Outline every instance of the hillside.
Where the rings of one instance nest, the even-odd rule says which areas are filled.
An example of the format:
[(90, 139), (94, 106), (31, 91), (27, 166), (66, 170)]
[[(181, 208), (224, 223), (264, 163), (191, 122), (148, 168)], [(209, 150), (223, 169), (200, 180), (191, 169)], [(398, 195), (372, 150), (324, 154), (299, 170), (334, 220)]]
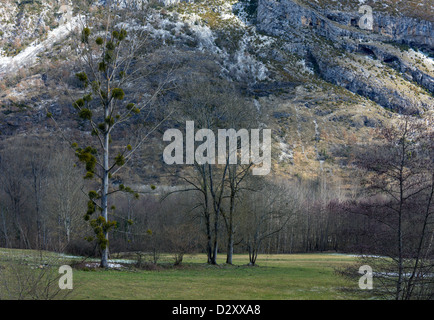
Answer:
[[(173, 2), (161, 3), (154, 0), (143, 6), (141, 1), (120, 1), (123, 8), (135, 7), (137, 19), (125, 22), (127, 28), (144, 28), (161, 60), (155, 63), (164, 70), (172, 59), (178, 63), (177, 73), (180, 77), (197, 72), (205, 76), (209, 69), (216, 70), (222, 78), (236, 83), (245, 98), (268, 116), (273, 135), (273, 176), (313, 176), (323, 171), (330, 177), (348, 177), (351, 173), (351, 144), (369, 141), (375, 129), (407, 113), (421, 118), (434, 111), (433, 6), (429, 0), (407, 1), (351, 1), (281, 0), (236, 1), (212, 0), (210, 1)], [(37, 135), (43, 138), (55, 135), (55, 129), (45, 116), (48, 111), (55, 115), (63, 128), (69, 128), (73, 135), (85, 138), (89, 133), (89, 129), (80, 125), (75, 117), (66, 90), (70, 89), (75, 68), (74, 40), (83, 24), (77, 9), (64, 13), (60, 1), (3, 1), (0, 10), (0, 138), (4, 144), (12, 137), (19, 135)], [(163, 142), (157, 133), (144, 148), (150, 156), (135, 161), (128, 178), (139, 184), (146, 184), (159, 178), (158, 172), (165, 172), (161, 157)], [(374, 30), (361, 30), (357, 23), (361, 16), (357, 9), (363, 4), (373, 4)], [(101, 19), (100, 10), (105, 1), (99, 2), (87, 14), (90, 19)], [(164, 183), (176, 183), (169, 180)]]

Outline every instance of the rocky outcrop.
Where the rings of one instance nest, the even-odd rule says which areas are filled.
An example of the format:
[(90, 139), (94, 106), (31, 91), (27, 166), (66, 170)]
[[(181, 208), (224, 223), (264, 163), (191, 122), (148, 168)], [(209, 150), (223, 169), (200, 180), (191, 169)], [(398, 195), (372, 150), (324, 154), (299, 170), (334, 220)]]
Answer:
[(394, 17), (382, 14), (374, 14), (374, 29), (373, 31), (386, 37), (393, 41), (397, 42), (406, 43), (413, 46), (418, 46), (430, 50), (434, 49), (434, 24), (433, 22), (407, 17)]
[[(430, 92), (434, 93), (434, 77), (399, 57), (395, 50), (388, 50), (385, 43), (394, 42), (400, 44), (405, 43), (431, 49), (434, 47), (434, 26), (432, 22), (408, 17), (389, 16), (384, 13), (373, 13), (374, 22), (372, 31), (359, 28), (359, 20), (362, 15), (357, 12), (350, 12), (332, 11), (328, 9), (316, 10), (298, 0), (259, 0), (257, 12), (257, 27), (263, 32), (284, 38), (290, 43), (292, 52), (306, 57), (314, 69), (323, 79), (343, 87), (353, 92), (366, 97), (389, 109), (404, 113), (418, 113), (433, 107), (433, 99), (415, 99), (389, 83), (382, 82), (371, 74), (365, 74), (353, 66), (339, 62), (339, 54), (333, 54), (332, 50), (372, 55), (372, 58), (402, 73), (404, 80), (415, 82)], [(318, 42), (325, 41), (324, 45)]]
[(359, 44), (356, 52), (367, 52), (373, 54), (373, 57), (390, 66), (399, 72), (403, 74), (403, 76), (406, 80), (413, 81), (423, 87), (428, 91), (434, 95), (434, 78), (425, 72), (419, 69), (407, 62), (402, 59), (397, 55), (385, 49), (384, 46), (380, 46), (375, 44)]
[(278, 35), (284, 35), (288, 27), (299, 29), (310, 27), (318, 34), (332, 40), (337, 40), (338, 38), (347, 37), (360, 40), (365, 40), (392, 41), (429, 48), (434, 48), (434, 23), (432, 22), (404, 16), (397, 17), (378, 12), (373, 12), (373, 30), (367, 31), (359, 28), (359, 21), (362, 16), (359, 12), (346, 12), (325, 10), (316, 10), (301, 2), (296, 0), (258, 0), (257, 18), (258, 26), (263, 31)]
[(159, 0), (159, 2), (166, 6), (168, 6), (182, 2), (194, 2), (194, 0)]
[(346, 68), (330, 59), (325, 59), (313, 51), (312, 55), (317, 60), (318, 70), (322, 78), (332, 83), (340, 86), (359, 95), (367, 98), (388, 109), (404, 114), (419, 114), (433, 107), (432, 102), (424, 99), (416, 99), (401, 91), (398, 87), (392, 86), (387, 86), (382, 84), (382, 80), (365, 73), (363, 69), (356, 69)]

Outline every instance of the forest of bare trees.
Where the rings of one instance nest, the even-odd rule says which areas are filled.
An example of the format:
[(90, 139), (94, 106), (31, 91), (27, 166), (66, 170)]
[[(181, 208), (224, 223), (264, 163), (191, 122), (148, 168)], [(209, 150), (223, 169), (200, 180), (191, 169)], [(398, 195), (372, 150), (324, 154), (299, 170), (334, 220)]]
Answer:
[[(386, 250), (384, 237), (395, 237), (392, 232), (389, 236), (386, 227), (395, 222), (392, 214), (388, 214), (386, 210), (395, 210), (393, 206), (383, 202), (387, 199), (381, 188), (386, 188), (384, 180), (359, 181), (350, 194), (345, 186), (333, 184), (323, 174), (312, 180), (299, 179), (266, 181), (263, 177), (248, 176), (236, 197), (231, 198), (231, 174), (224, 177), (225, 186), (222, 196), (222, 216), (218, 223), (219, 252), (226, 252), (228, 242), (232, 238), (235, 252), (246, 252), (252, 245), (255, 235), (261, 243), (260, 252), (277, 253), (320, 252), (324, 251), (378, 253)], [(1, 147), (0, 163), (2, 169), (1, 184), (0, 246), (5, 247), (14, 247), (62, 251), (75, 250), (88, 234), (83, 217), (85, 213), (87, 194), (82, 170), (78, 165), (71, 149), (65, 146), (61, 149), (58, 142), (42, 148), (37, 138), (17, 137), (14, 144)], [(133, 249), (151, 250), (154, 244), (153, 237), (160, 237), (158, 250), (166, 252), (169, 248), (164, 238), (171, 238), (171, 229), (179, 224), (184, 225), (184, 229), (195, 228), (202, 231), (205, 240), (208, 223), (203, 201), (204, 193), (197, 190), (195, 182), (203, 177), (198, 170), (197, 177), (189, 176), (176, 177), (182, 186), (189, 178), (193, 187), (167, 192), (160, 188), (140, 195), (139, 200), (129, 193), (116, 195), (116, 207), (117, 227), (112, 241), (113, 251)], [(431, 157), (420, 159), (414, 150), (405, 152), (412, 155), (412, 175), (405, 179), (406, 184), (403, 192), (409, 195), (401, 198), (409, 202), (402, 214), (401, 236), (406, 245), (411, 238), (417, 251), (432, 247), (432, 178), (429, 174)], [(379, 165), (381, 160), (367, 160), (367, 154), (360, 151), (360, 165), (368, 166)], [(205, 251), (207, 247), (207, 240), (196, 242), (194, 250)], [(228, 230), (231, 209), (232, 213), (232, 227)], [(432, 151), (432, 147), (426, 147), (426, 152)], [(411, 169), (403, 166), (402, 171)], [(380, 172), (387, 177), (386, 172)]]
[[(125, 252), (151, 252), (156, 263), (160, 253), (173, 253), (176, 264), (182, 263), (183, 255), (193, 253), (208, 253), (208, 263), (216, 263), (217, 255), (226, 255), (229, 264), (233, 253), (249, 253), (251, 266), (255, 264), (258, 253), (344, 252), (365, 255), (368, 264), (400, 276), (392, 283), (384, 276), (385, 288), (399, 299), (408, 298), (414, 294), (425, 295), (426, 285), (433, 286), (426, 276), (433, 273), (433, 218), (432, 133), (424, 124), (407, 118), (396, 126), (378, 131), (378, 151), (372, 146), (355, 146), (356, 162), (360, 175), (350, 192), (346, 186), (329, 182), (325, 175), (319, 175), (313, 180), (296, 178), (291, 180), (279, 179), (272, 181), (263, 177), (253, 176), (233, 168), (224, 173), (225, 166), (213, 168), (195, 165), (191, 175), (174, 174), (181, 187), (173, 189), (156, 188), (140, 194), (138, 200), (132, 193), (119, 193), (114, 196), (113, 219), (117, 220), (110, 242), (110, 253)], [(83, 172), (70, 149), (57, 141), (42, 147), (35, 137), (16, 137), (13, 144), (3, 145), (0, 151), (0, 165), (3, 173), (0, 182), (0, 247), (47, 250), (89, 256), (100, 256), (100, 248), (87, 240), (93, 231), (84, 219), (88, 197), (86, 189), (90, 183), (83, 179)], [(388, 264), (372, 257), (387, 257)], [(233, 183), (240, 183), (235, 189)]]

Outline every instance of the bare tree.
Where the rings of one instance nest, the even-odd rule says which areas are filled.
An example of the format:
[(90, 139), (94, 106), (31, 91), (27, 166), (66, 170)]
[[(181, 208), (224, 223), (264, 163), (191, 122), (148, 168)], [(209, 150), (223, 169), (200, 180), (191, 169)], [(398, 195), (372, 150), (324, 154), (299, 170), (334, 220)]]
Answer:
[[(209, 264), (216, 264), (219, 247), (219, 240), (222, 222), (226, 226), (228, 238), (228, 253), (227, 262), (232, 264), (233, 240), (234, 227), (233, 218), (236, 211), (236, 197), (240, 189), (244, 177), (249, 174), (249, 170), (253, 163), (242, 165), (233, 164), (229, 160), (237, 156), (241, 148), (244, 153), (246, 141), (237, 141), (226, 144), (226, 155), (222, 161), (211, 159), (215, 154), (215, 146), (212, 141), (208, 151), (214, 150), (213, 154), (205, 155), (208, 159), (205, 163), (197, 161), (194, 150), (185, 150), (185, 158), (194, 157), (192, 164), (185, 170), (181, 172), (177, 171), (174, 175), (188, 187), (175, 192), (195, 192), (199, 194), (199, 200), (195, 207), (201, 208), (207, 240), (206, 250)], [(186, 126), (186, 121), (194, 122), (194, 130), (208, 129), (214, 133), (214, 137), (219, 137), (219, 129), (247, 130), (253, 127), (257, 129), (257, 112), (252, 103), (245, 100), (231, 83), (220, 79), (205, 79), (198, 76), (195, 80), (187, 81), (185, 85), (180, 86), (182, 89), (180, 102), (178, 103), (176, 116), (182, 127)], [(235, 148), (230, 149), (231, 143), (235, 143)], [(228, 139), (225, 135), (223, 139)]]
[(243, 192), (242, 208), (243, 212), (242, 217), (242, 226), (241, 233), (243, 237), (243, 242), (248, 249), (249, 257), (249, 265), (254, 266), (258, 255), (264, 240), (280, 232), (295, 214), (297, 210), (297, 194), (290, 184), (275, 184), (263, 181), (258, 181), (255, 183), (261, 183), (261, 188), (256, 192)]
[(28, 254), (22, 257), (17, 257), (16, 254), (3, 254), (0, 259), (0, 300), (51, 300), (66, 299), (72, 292), (72, 290), (61, 290), (59, 286), (59, 280), (61, 276), (59, 273), (59, 266), (66, 263), (61, 257), (54, 255), (43, 255), (40, 253)]
[[(109, 233), (116, 225), (116, 221), (108, 219), (112, 205), (109, 200), (112, 194), (118, 192), (128, 192), (138, 196), (131, 188), (123, 185), (116, 186), (112, 184), (112, 178), (119, 174), (120, 170), (128, 163), (150, 135), (164, 120), (154, 122), (153, 126), (132, 145), (128, 144), (121, 147), (115, 147), (112, 143), (112, 136), (130, 122), (133, 116), (141, 114), (142, 119), (146, 119), (154, 112), (151, 107), (167, 82), (167, 77), (153, 88), (147, 87), (148, 92), (143, 92), (143, 85), (150, 73), (146, 59), (148, 56), (146, 51), (147, 39), (145, 31), (141, 28), (137, 31), (126, 32), (126, 22), (129, 18), (134, 22), (136, 17), (133, 12), (121, 9), (108, 0), (105, 9), (105, 20), (100, 24), (96, 21), (92, 21), (93, 27), (83, 26), (80, 36), (79, 53), (79, 61), (83, 62), (80, 72), (76, 73), (76, 77), (80, 82), (83, 95), (73, 103), (78, 115), (88, 126), (94, 138), (92, 143), (84, 147), (79, 147), (78, 143), (71, 143), (79, 160), (85, 164), (87, 174), (83, 178), (97, 181), (97, 189), (89, 192), (88, 208), (85, 218), (93, 229), (97, 243), (102, 252), (101, 267), (107, 268), (108, 248), (109, 243), (108, 238)], [(90, 218), (97, 211), (101, 211), (97, 218)], [(54, 120), (52, 114), (48, 112), (48, 116)], [(94, 236), (88, 239), (93, 240)]]
[[(1, 172), (0, 179), (2, 188), (8, 199), (6, 205), (3, 209), (3, 219), (6, 213), (11, 217), (14, 232), (18, 241), (18, 246), (22, 248), (32, 248), (29, 236), (29, 226), (26, 222), (26, 213), (25, 206), (29, 198), (29, 194), (25, 178), (26, 174), (26, 165), (23, 163), (26, 156), (23, 146), (23, 142), (18, 138), (2, 151), (0, 160)], [(6, 223), (4, 219), (2, 223)]]
[(84, 237), (83, 231), (86, 230), (83, 219), (82, 208), (86, 203), (86, 198), (82, 191), (84, 187), (84, 182), (80, 174), (81, 170), (76, 167), (72, 152), (68, 149), (61, 149), (51, 160), (49, 164), (50, 175), (49, 184), (47, 187), (48, 191), (47, 203), (46, 207), (49, 212), (51, 220), (50, 228), (57, 240), (56, 250), (59, 251), (68, 247), (72, 239), (73, 235)]
[(395, 299), (410, 299), (417, 296), (433, 285), (434, 281), (431, 277), (433, 268), (432, 229), (434, 208), (433, 203), (434, 177), (433, 152), (434, 148), (433, 141), (432, 119), (422, 120), (405, 117), (396, 124), (379, 130), (375, 143), (365, 147), (358, 153), (358, 163), (360, 167), (366, 170), (364, 184), (368, 192), (365, 198), (357, 203), (352, 203), (347, 210), (353, 210), (367, 216), (383, 226), (381, 233), (375, 235), (381, 242), (381, 246), (376, 247), (379, 253), (389, 258), (380, 262), (370, 259), (369, 263), (374, 264), (378, 268), (377, 277), (388, 294), (393, 295)]
[(44, 206), (44, 199), (46, 195), (46, 191), (48, 182), (49, 169), (48, 164), (50, 160), (45, 153), (33, 148), (28, 148), (27, 150), (29, 157), (29, 165), (31, 186), (33, 193), (34, 205), (36, 217), (36, 248), (39, 250), (47, 250), (47, 239), (46, 235), (47, 223), (46, 215), (43, 214)]

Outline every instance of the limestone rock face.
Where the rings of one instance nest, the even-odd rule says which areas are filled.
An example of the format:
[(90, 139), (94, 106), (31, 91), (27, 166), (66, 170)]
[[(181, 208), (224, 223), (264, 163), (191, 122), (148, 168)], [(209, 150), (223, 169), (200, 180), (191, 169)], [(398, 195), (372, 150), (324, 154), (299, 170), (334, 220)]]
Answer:
[(374, 31), (391, 39), (394, 41), (400, 41), (405, 43), (423, 46), (430, 48), (434, 48), (434, 26), (433, 22), (415, 19), (416, 18), (402, 17), (397, 18), (382, 14), (374, 15)]
[(353, 12), (337, 11), (325, 9), (316, 10), (307, 5), (295, 0), (258, 0), (257, 21), (259, 26), (263, 31), (275, 34), (283, 35), (289, 27), (296, 28), (311, 27), (316, 33), (334, 40), (338, 37), (351, 37), (357, 39), (374, 39), (386, 41), (393, 41), (432, 48), (434, 47), (434, 22), (405, 16), (393, 16), (380, 12), (372, 11), (373, 21), (373, 31), (368, 33), (358, 27), (359, 21), (364, 15), (356, 11)]
[(159, 0), (159, 2), (166, 6), (172, 5), (182, 2), (195, 2), (192, 0)]
[(372, 11), (373, 24), (371, 28), (365, 28), (359, 22), (365, 18), (365, 11), (339, 11), (328, 8), (315, 8), (306, 3), (299, 0), (258, 0), (257, 17), (257, 26), (262, 32), (287, 39), (291, 44), (289, 48), (292, 52), (306, 57), (324, 79), (370, 99), (387, 108), (404, 113), (414, 113), (423, 112), (433, 106), (433, 101), (429, 98), (415, 98), (408, 95), (396, 82), (393, 74), (381, 78), (372, 72), (371, 68), (364, 68), (358, 63), (348, 63), (338, 51), (361, 55), (374, 60), (378, 60), (378, 64), (402, 75), (406, 80), (416, 83), (432, 94), (434, 93), (434, 80), (432, 68), (425, 68), (425, 63), (415, 64), (410, 59), (421, 61), (425, 58), (411, 58), (400, 46), (413, 46), (432, 53), (434, 49), (434, 22), (412, 17), (388, 15), (387, 13)]

